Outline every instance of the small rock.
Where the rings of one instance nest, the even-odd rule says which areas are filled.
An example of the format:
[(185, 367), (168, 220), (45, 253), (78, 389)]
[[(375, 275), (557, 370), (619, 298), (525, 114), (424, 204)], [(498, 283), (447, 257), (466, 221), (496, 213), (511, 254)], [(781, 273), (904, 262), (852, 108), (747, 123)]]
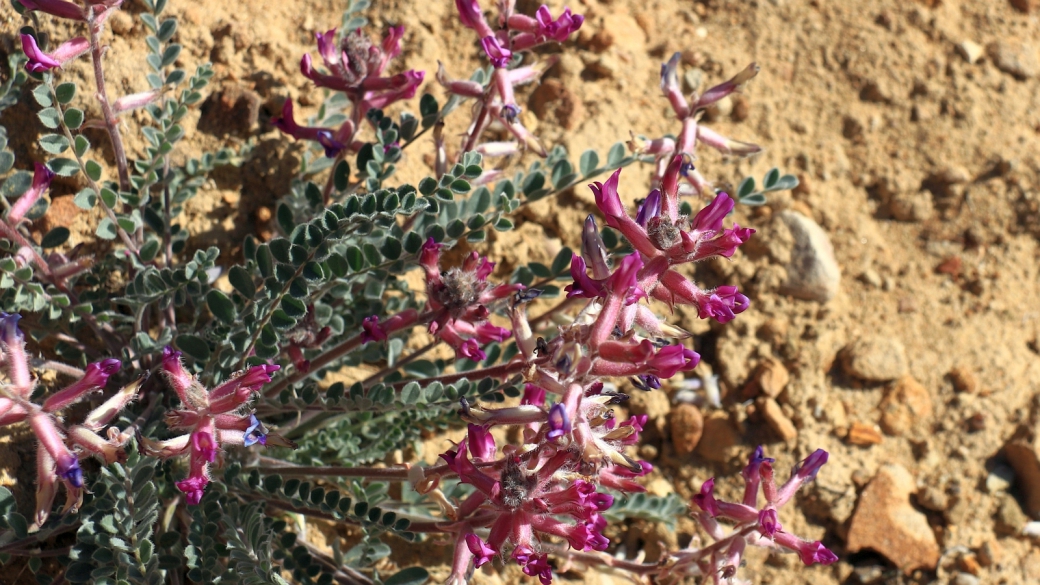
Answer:
[(1029, 520), (1019, 504), (1012, 496), (1006, 494), (1001, 498), (995, 521), (995, 529), (998, 534), (1008, 536), (1017, 536), (1027, 524)]
[(921, 222), (931, 218), (934, 213), (934, 205), (931, 194), (925, 191), (914, 193), (901, 193), (894, 195), (889, 199), (887, 207), (890, 214), (895, 220), (907, 222)]
[(683, 457), (693, 453), (701, 439), (705, 427), (703, 415), (695, 405), (683, 403), (676, 406), (669, 415), (669, 425), (671, 441), (677, 455)]
[(1027, 14), (1040, 9), (1040, 0), (1010, 0), (1011, 5), (1018, 10)]
[(582, 74), (595, 79), (613, 79), (620, 72), (621, 68), (620, 63), (616, 57), (610, 54), (605, 54), (595, 58), (586, 61), (586, 67)]
[(870, 566), (858, 567), (853, 571), (853, 576), (860, 585), (873, 585), (881, 581), (884, 576), (884, 567), (877, 565), (868, 565)]
[(894, 380), (908, 371), (908, 365), (903, 344), (898, 340), (890, 336), (873, 335), (860, 338), (845, 348), (842, 353), (842, 364), (846, 373), (861, 380), (880, 382)]
[(773, 358), (769, 358), (760, 363), (756, 371), (752, 384), (753, 388), (760, 394), (770, 398), (775, 398), (781, 394), (786, 387), (790, 379), (789, 373), (783, 363)]
[(756, 401), (756, 405), (770, 428), (784, 441), (790, 441), (797, 438), (798, 431), (790, 419), (786, 416), (778, 403), (772, 398), (761, 398)]
[(229, 84), (217, 92), (212, 93), (201, 106), (198, 128), (202, 132), (216, 136), (226, 136), (231, 135), (243, 138), (248, 137), (257, 124), (261, 100), (259, 96), (252, 90)]
[(876, 103), (889, 103), (891, 100), (891, 92), (882, 84), (875, 80), (871, 80), (863, 87), (860, 93), (860, 99), (866, 101)]
[(733, 98), (733, 102), (732, 119), (737, 122), (745, 121), (748, 117), (750, 112), (750, 104), (748, 98), (742, 95), (738, 95)]
[(545, 79), (531, 95), (528, 105), (541, 122), (552, 118), (564, 129), (569, 130), (577, 126), (585, 117), (585, 104), (558, 79)]
[(944, 167), (937, 172), (928, 177), (928, 181), (937, 183), (944, 186), (954, 185), (967, 183), (971, 181), (972, 177), (968, 170), (961, 166), (954, 165)]
[(964, 572), (977, 576), (981, 571), (981, 566), (977, 557), (973, 554), (967, 554), (958, 558), (958, 567)]
[(880, 432), (873, 426), (858, 421), (851, 424), (845, 438), (848, 443), (858, 446), (870, 446), (878, 444), (882, 442), (883, 438)]
[(1040, 61), (1037, 57), (1035, 48), (1028, 45), (1001, 40), (990, 43), (987, 47), (987, 51), (997, 68), (1011, 75), (1020, 80), (1024, 80), (1036, 76), (1040, 69)]
[(1025, 497), (1025, 505), (1030, 514), (1040, 517), (1040, 438), (1032, 430), (1024, 428), (1019, 430), (1004, 447), (1004, 452), (1008, 461), (1014, 469), (1017, 482)]
[(840, 281), (841, 272), (834, 255), (833, 247), (827, 234), (817, 223), (800, 213), (790, 210), (786, 210), (778, 214), (778, 218), (789, 230), (794, 242), (791, 252), (791, 261), (786, 267), (788, 278), (780, 292), (796, 298), (824, 303), (832, 299), (837, 293)]
[(798, 180), (798, 184), (792, 191), (793, 194), (798, 195), (811, 195), (813, 190), (813, 179), (806, 173), (799, 173), (797, 176)]
[(880, 424), (885, 433), (894, 436), (900, 436), (915, 428), (925, 431), (932, 414), (933, 404), (927, 389), (910, 376), (903, 376), (887, 388), (886, 393), (879, 406), (881, 413)]
[(859, 497), (856, 511), (851, 520), (847, 541), (847, 549), (850, 553), (869, 548), (885, 556), (907, 574), (917, 569), (933, 569), (940, 558), (939, 546), (925, 516), (910, 505), (909, 497), (916, 489), (914, 478), (906, 469), (898, 465), (889, 464), (882, 467)]
[(873, 268), (868, 268), (862, 273), (858, 277), (860, 281), (875, 288), (880, 288), (883, 283), (881, 276)]
[(957, 47), (958, 52), (969, 64), (973, 64), (977, 63), (984, 53), (984, 48), (980, 45), (970, 40), (966, 40), (958, 44)]
[(956, 391), (964, 393), (973, 394), (977, 391), (977, 381), (975, 376), (969, 368), (965, 366), (957, 366), (950, 371), (948, 375)]
[(688, 93), (697, 92), (703, 80), (704, 72), (700, 68), (692, 67), (685, 72), (683, 76), (684, 90)]
[(978, 552), (978, 560), (983, 567), (990, 567), (996, 564), (1000, 563), (1002, 555), (1002, 548), (996, 540), (989, 540), (979, 547)]
[(703, 440), (698, 443), (696, 450), (697, 455), (711, 461), (722, 463), (727, 461), (734, 456), (740, 439), (726, 412), (714, 411), (704, 418)]
[(1015, 478), (1015, 472), (1013, 468), (999, 462), (987, 476), (986, 483), (986, 489), (988, 493), (993, 494), (1009, 490), (1013, 483)]
[(933, 486), (928, 486), (916, 494), (915, 499), (919, 505), (926, 509), (937, 512), (944, 512), (949, 506), (949, 498), (945, 492), (937, 487)]
[(951, 585), (979, 585), (980, 582), (978, 578), (971, 574), (963, 572), (958, 572), (951, 581)]

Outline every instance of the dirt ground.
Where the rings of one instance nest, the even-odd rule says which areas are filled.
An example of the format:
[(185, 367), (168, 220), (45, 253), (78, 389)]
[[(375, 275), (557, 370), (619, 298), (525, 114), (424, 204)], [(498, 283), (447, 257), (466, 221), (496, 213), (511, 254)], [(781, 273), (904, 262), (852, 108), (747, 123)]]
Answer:
[[(634, 133), (652, 137), (679, 130), (658, 87), (659, 64), (681, 51), (686, 81), (708, 88), (756, 61), (762, 70), (741, 95), (710, 114), (708, 124), (720, 133), (766, 147), (751, 160), (730, 160), (702, 148), (698, 168), (719, 185), (779, 167), (803, 180), (797, 192), (772, 194), (765, 208), (739, 209), (735, 220), (760, 230), (758, 243), (728, 261), (702, 265), (696, 276), (705, 282), (738, 284), (752, 296), (751, 308), (727, 326), (711, 326), (678, 312), (678, 324), (696, 332), (706, 368), (720, 375), (725, 407), (703, 409), (709, 423), (695, 454), (679, 457), (671, 441), (669, 420), (676, 406), (664, 392), (635, 403), (654, 419), (643, 451), (659, 468), (650, 478), (652, 491), (689, 497), (707, 477), (717, 476), (722, 495), (741, 490), (739, 470), (751, 449), (761, 442), (777, 460), (778, 476), (817, 447), (831, 454), (815, 485), (780, 515), (784, 526), (806, 538), (820, 538), (842, 558), (833, 567), (802, 568), (795, 558), (751, 553), (742, 574), (754, 583), (1040, 583), (1040, 546), (1020, 533), (1028, 520), (1030, 494), (1040, 499), (1040, 465), (1028, 475), (1029, 454), (1009, 462), (1004, 445), (1035, 428), (1040, 394), (1040, 260), (1040, 5), (1034, 0), (949, 1), (689, 0), (581, 0), (570, 7), (587, 18), (578, 39), (557, 50), (561, 57), (539, 88), (526, 91), (524, 121), (548, 145), (563, 144), (575, 157), (586, 148), (604, 149)], [(187, 143), (187, 154), (255, 141), (254, 156), (239, 169), (224, 170), (188, 207), (189, 220), (201, 234), (193, 244), (236, 247), (246, 233), (267, 231), (262, 210), (287, 190), (298, 153), (267, 122), (287, 95), (305, 106), (316, 106), (319, 96), (297, 69), (303, 51), (315, 52), (313, 33), (337, 26), (346, 3), (314, 0), (172, 2), (169, 11), (181, 17), (182, 64), (214, 61), (218, 94), (204, 105), (199, 132)], [(445, 95), (432, 78), (439, 59), (459, 78), (477, 65), (477, 39), (457, 23), (452, 2), (378, 1), (368, 15), (378, 28), (396, 22), (407, 27), (402, 65), (427, 71), (424, 91)], [(488, 254), (505, 265), (550, 260), (561, 245), (578, 246), (582, 218), (595, 209), (590, 192), (582, 188), (524, 208), (518, 231), (491, 241)], [(825, 229), (842, 272), (837, 296), (824, 304), (782, 294), (783, 236), (775, 216), (786, 209), (805, 214)], [(109, 79), (115, 93), (143, 91), (143, 25), (118, 14), (109, 56)], [(642, 547), (651, 558), (659, 540), (685, 546), (697, 531), (687, 519), (673, 535), (636, 523), (617, 535), (630, 555)], [(768, 425), (753, 379), (767, 361), (790, 373)], [(71, 205), (72, 184), (57, 189), (49, 221), (90, 233), (98, 220)], [(432, 141), (411, 148), (397, 176), (412, 183), (428, 172)], [(651, 168), (631, 167), (622, 172), (621, 191), (626, 202), (645, 196)], [(875, 352), (887, 373), (867, 382), (854, 364), (858, 351)], [(886, 464), (905, 468), (910, 485), (872, 480)], [(29, 112), (17, 107), (4, 119), (20, 157), (28, 147), (11, 118)], [(5, 8), (2, 39), (8, 51), (19, 20)], [(466, 113), (458, 111), (448, 133), (461, 131)], [(585, 582), (613, 582), (616, 577), (588, 573)], [(907, 550), (927, 551), (917, 569)], [(520, 0), (520, 8), (532, 14), (537, 3)], [(482, 580), (511, 583), (512, 574)]]

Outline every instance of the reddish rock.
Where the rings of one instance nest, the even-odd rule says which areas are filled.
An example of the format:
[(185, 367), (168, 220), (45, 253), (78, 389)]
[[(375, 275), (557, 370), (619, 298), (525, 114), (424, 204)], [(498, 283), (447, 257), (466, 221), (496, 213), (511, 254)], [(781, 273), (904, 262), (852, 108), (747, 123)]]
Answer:
[(797, 437), (798, 431), (790, 419), (786, 416), (778, 403), (772, 398), (761, 398), (756, 401), (756, 406), (771, 429), (784, 441), (791, 441)]
[(881, 413), (880, 425), (886, 434), (894, 436), (900, 436), (914, 429), (925, 430), (932, 414), (933, 404), (927, 389), (910, 376), (906, 375), (889, 385), (885, 395), (878, 407)]
[(669, 423), (671, 440), (677, 456), (687, 456), (695, 450), (701, 439), (704, 429), (704, 419), (699, 409), (691, 404), (680, 404), (672, 410), (669, 416)]
[(940, 557), (939, 546), (925, 516), (910, 505), (910, 496), (916, 489), (914, 477), (900, 465), (886, 465), (880, 469), (860, 496), (848, 532), (847, 549), (850, 553), (871, 549), (885, 556), (907, 574), (919, 569), (934, 569)]
[(1016, 480), (1025, 497), (1025, 507), (1028, 513), (1036, 517), (1040, 517), (1040, 438), (1034, 429), (1023, 427), (1015, 435), (1004, 447), (1005, 456), (1015, 470)]
[(724, 412), (716, 411), (704, 418), (703, 440), (698, 443), (696, 453), (701, 457), (714, 462), (725, 462), (735, 455), (736, 447), (739, 442), (739, 436), (728, 416)]

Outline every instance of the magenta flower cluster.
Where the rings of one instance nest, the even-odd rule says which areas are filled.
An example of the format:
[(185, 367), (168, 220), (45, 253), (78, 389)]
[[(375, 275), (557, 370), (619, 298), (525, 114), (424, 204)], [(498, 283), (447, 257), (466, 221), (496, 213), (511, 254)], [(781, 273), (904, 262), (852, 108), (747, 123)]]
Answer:
[(37, 505), (32, 529), (39, 529), (49, 516), (59, 485), (66, 488), (65, 511), (78, 509), (83, 500), (84, 478), (79, 459), (93, 455), (106, 464), (126, 460), (125, 443), (133, 436), (113, 427), (108, 428), (106, 439), (96, 434), (108, 427), (123, 408), (136, 397), (139, 384), (135, 382), (125, 387), (87, 414), (81, 423), (72, 425), (63, 422), (62, 411), (105, 387), (110, 376), (120, 369), (122, 363), (115, 358), (89, 364), (76, 382), (47, 396), (41, 406), (29, 400), (38, 386), (32, 375), (29, 358), (25, 346), (25, 338), (18, 325), (20, 315), (0, 313), (0, 365), (8, 381), (0, 384), (0, 426), (27, 421), (41, 446), (37, 451)]

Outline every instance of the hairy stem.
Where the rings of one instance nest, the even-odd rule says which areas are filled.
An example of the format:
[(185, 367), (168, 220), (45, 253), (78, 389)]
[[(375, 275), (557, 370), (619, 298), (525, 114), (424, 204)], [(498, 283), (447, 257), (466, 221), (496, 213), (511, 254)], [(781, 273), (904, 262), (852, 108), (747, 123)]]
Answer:
[(102, 60), (102, 48), (99, 37), (101, 30), (101, 25), (97, 20), (97, 11), (103, 7), (88, 7), (87, 13), (91, 55), (97, 92), (97, 98), (100, 104), (105, 124), (111, 143), (119, 177), (120, 191), (130, 191), (130, 184), (127, 159), (117, 119), (107, 95)]

